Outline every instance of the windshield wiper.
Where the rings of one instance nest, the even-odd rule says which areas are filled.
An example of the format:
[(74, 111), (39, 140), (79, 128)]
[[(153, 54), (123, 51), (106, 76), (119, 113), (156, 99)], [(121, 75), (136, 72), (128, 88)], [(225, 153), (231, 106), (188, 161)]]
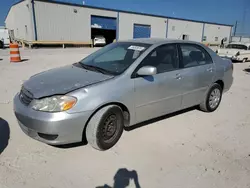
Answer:
[(87, 65), (79, 62), (80, 65), (85, 69), (94, 71), (99, 72), (103, 74), (114, 75), (114, 73), (112, 73), (112, 72), (96, 66), (91, 65)]

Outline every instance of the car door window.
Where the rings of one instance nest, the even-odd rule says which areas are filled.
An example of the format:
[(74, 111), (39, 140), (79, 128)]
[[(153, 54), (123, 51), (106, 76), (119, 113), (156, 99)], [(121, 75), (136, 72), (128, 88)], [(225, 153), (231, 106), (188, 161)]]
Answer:
[(175, 70), (179, 68), (179, 63), (177, 50), (177, 46), (174, 44), (168, 44), (170, 45), (166, 45), (160, 46), (154, 49), (142, 62), (140, 66), (140, 67), (145, 66), (153, 66), (157, 68), (157, 74), (158, 74), (170, 71)]
[(182, 55), (182, 66), (183, 68), (187, 68), (191, 67), (204, 65), (213, 63), (212, 62), (212, 60), (209, 54), (201, 47), (197, 45), (185, 44), (180, 44), (180, 47)]

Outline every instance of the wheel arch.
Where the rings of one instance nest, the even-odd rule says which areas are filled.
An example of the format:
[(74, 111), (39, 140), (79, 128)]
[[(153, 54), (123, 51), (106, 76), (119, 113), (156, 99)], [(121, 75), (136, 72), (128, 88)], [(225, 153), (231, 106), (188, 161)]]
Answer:
[(130, 113), (127, 107), (127, 106), (120, 102), (111, 102), (104, 104), (98, 107), (91, 115), (88, 119), (84, 127), (82, 135), (82, 140), (85, 142), (87, 142), (86, 135), (86, 129), (89, 122), (94, 115), (101, 109), (107, 106), (112, 105), (116, 105), (120, 107), (122, 109), (124, 118), (124, 125), (125, 127), (130, 125)]
[(219, 84), (221, 87), (223, 91), (224, 89), (224, 84), (223, 80), (217, 80), (215, 83)]

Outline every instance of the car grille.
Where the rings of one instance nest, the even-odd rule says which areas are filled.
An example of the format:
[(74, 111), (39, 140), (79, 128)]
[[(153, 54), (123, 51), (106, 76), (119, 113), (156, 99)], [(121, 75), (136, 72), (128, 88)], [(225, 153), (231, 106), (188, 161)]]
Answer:
[(32, 93), (27, 90), (23, 87), (22, 87), (19, 97), (21, 102), (26, 105), (29, 105), (33, 99), (33, 97)]

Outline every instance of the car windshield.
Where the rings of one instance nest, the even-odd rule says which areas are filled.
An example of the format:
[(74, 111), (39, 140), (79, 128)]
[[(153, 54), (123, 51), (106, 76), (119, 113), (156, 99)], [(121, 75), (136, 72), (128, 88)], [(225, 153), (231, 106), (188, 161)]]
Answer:
[(247, 46), (239, 44), (230, 44), (225, 48), (232, 49), (236, 49), (247, 50)]
[(88, 56), (79, 63), (84, 67), (84, 68), (93, 70), (104, 73), (105, 74), (118, 75), (124, 72), (136, 59), (140, 57), (141, 54), (145, 52), (145, 50), (149, 48), (150, 44), (139, 43), (123, 42), (116, 42), (118, 43), (113, 43), (107, 46)]

